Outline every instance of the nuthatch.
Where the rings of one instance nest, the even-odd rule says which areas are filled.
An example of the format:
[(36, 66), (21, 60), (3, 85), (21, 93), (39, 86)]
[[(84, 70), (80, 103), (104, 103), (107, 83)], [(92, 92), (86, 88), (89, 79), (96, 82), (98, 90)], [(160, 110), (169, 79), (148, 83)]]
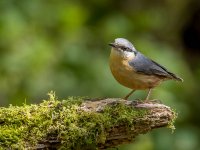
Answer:
[(146, 98), (146, 100), (148, 100), (152, 89), (157, 86), (163, 81), (172, 79), (175, 80), (179, 81), (183, 81), (183, 79), (182, 79), (173, 73), (170, 72), (164, 67), (152, 60), (146, 57), (141, 53), (136, 50), (132, 43), (127, 40), (123, 38), (117, 38), (114, 43), (112, 43), (108, 44), (112, 47), (110, 57), (110, 68), (113, 75), (116, 80), (121, 84), (133, 90), (123, 99), (128, 99), (129, 96), (136, 90), (142, 90), (149, 89), (148, 94)]

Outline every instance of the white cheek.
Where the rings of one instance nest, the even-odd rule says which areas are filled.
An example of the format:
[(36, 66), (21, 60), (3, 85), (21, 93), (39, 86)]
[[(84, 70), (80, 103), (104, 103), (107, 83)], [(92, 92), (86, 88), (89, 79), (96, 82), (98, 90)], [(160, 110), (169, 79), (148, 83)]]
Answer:
[(117, 55), (124, 58), (131, 58), (135, 56), (134, 52), (130, 52), (121, 50), (122, 49), (117, 50), (113, 48), (112, 49), (112, 53), (115, 55)]
[(134, 53), (132, 52), (124, 51), (123, 53), (124, 57), (129, 58), (129, 57), (133, 57), (134, 55)]

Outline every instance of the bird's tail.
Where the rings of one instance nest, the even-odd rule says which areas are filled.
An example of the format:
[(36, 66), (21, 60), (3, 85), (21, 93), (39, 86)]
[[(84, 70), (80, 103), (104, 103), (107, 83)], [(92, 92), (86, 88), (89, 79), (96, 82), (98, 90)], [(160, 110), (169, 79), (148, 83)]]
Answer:
[(170, 72), (168, 72), (172, 78), (173, 79), (177, 81), (179, 81), (183, 82), (184, 80), (176, 75)]

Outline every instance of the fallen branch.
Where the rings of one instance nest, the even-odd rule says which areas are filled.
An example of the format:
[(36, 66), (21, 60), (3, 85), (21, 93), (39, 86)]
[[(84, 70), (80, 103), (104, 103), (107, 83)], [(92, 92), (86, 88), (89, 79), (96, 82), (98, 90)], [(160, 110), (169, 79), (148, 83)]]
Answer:
[(19, 107), (15, 106), (11, 106), (7, 108), (0, 108), (0, 147), (5, 148), (45, 149), (50, 148), (61, 149), (59, 148), (72, 149), (104, 149), (117, 146), (126, 143), (131, 143), (136, 136), (146, 133), (156, 128), (165, 127), (169, 127), (173, 128), (173, 123), (177, 115), (169, 107), (154, 101), (128, 101), (120, 99), (111, 98), (92, 101), (92, 100), (83, 101), (83, 98), (70, 98), (67, 100), (57, 101), (54, 95), (50, 95), (50, 99), (38, 105), (26, 105)]

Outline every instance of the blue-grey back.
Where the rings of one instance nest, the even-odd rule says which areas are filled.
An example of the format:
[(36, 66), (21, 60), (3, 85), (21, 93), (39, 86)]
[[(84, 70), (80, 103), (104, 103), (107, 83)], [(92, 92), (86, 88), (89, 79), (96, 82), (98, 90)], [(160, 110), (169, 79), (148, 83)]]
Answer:
[(152, 60), (146, 57), (142, 54), (139, 52), (138, 51), (134, 59), (129, 62), (129, 65), (133, 67), (135, 70), (137, 72), (142, 74), (151, 75), (159, 76), (165, 78), (169, 78), (173, 79), (174, 77), (176, 80), (176, 76), (172, 73), (170, 72), (164, 67)]

